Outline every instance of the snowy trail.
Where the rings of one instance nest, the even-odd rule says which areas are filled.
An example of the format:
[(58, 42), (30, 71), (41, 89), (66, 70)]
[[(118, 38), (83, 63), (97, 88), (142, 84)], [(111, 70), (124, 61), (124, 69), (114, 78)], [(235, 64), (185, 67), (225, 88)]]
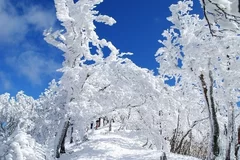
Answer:
[[(153, 150), (149, 150), (142, 147), (143, 142), (139, 141), (138, 138), (134, 132), (112, 132), (108, 133), (102, 129), (94, 131), (94, 134), (89, 137), (89, 141), (79, 145), (72, 146), (68, 146), (68, 153), (61, 156), (60, 160), (159, 160), (161, 155), (161, 151)], [(177, 155), (171, 153), (167, 153), (167, 160), (200, 160), (196, 158)]]

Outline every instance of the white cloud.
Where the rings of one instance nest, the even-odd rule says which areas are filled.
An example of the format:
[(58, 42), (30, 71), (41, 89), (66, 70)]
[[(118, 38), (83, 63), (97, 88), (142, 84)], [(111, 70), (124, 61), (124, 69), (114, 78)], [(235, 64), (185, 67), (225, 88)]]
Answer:
[(27, 32), (27, 26), (24, 21), (20, 18), (9, 15), (5, 13), (0, 13), (0, 42), (10, 43), (11, 42), (18, 42), (23, 39)]
[(0, 42), (5, 43), (19, 42), (19, 41), (23, 40), (26, 34), (30, 31), (30, 27), (32, 27), (36, 30), (43, 32), (44, 29), (47, 29), (54, 25), (56, 21), (55, 14), (53, 10), (45, 10), (42, 8), (38, 6), (33, 6), (29, 7), (24, 4), (20, 5), (23, 13), (20, 14), (16, 8), (11, 4), (9, 0), (0, 0)]
[(0, 72), (0, 86), (5, 90), (9, 90), (11, 87), (11, 83), (8, 78), (7, 74), (3, 73), (5, 72)]
[(47, 29), (52, 26), (53, 26), (56, 20), (55, 15), (55, 13), (50, 11), (45, 11), (38, 7), (31, 7), (27, 12), (24, 17), (27, 23), (35, 26), (35, 29), (42, 31), (42, 30)]
[(41, 85), (42, 81), (46, 76), (49, 77), (53, 78), (56, 74), (56, 70), (61, 67), (61, 64), (60, 64), (56, 62), (52, 59), (46, 58), (41, 56), (41, 54), (31, 51), (27, 51), (29, 52), (25, 52), (17, 56), (11, 57), (6, 58), (5, 61), (7, 64), (8, 65), (16, 71), (16, 73), (20, 75), (21, 76), (25, 76), (32, 84), (37, 85)]

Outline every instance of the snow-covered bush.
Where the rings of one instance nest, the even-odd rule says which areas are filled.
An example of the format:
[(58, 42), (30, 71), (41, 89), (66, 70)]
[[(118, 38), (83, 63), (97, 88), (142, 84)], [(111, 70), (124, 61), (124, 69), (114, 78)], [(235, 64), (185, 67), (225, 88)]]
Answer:
[(33, 98), (28, 96), (23, 93), (23, 91), (19, 91), (15, 97), (10, 97), (10, 93), (9, 95), (8, 93), (0, 95), (0, 115), (1, 119), (0, 120), (1, 124), (0, 131), (0, 139), (5, 139), (11, 135), (20, 124), (21, 129), (27, 132), (29, 132), (33, 130), (35, 124), (34, 120), (37, 116), (35, 111), (36, 103), (35, 105), (36, 102)]
[(47, 156), (46, 156), (45, 152), (45, 148), (41, 145), (36, 142), (35, 139), (32, 138), (31, 135), (27, 134), (24, 132), (17, 129), (18, 130), (15, 130), (13, 134), (1, 143), (0, 148), (0, 159), (3, 160), (45, 160)]

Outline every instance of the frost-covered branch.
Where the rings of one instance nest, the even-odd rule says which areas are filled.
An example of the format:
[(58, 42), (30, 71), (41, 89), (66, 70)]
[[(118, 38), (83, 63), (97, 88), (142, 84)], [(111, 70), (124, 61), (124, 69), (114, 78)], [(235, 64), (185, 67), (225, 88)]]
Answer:
[(239, 32), (240, 19), (239, 8), (239, 1), (237, 0), (229, 1), (231, 0), (200, 0), (202, 4), (204, 16), (207, 22), (208, 27), (212, 36), (221, 36), (222, 33), (226, 31), (229, 31), (237, 33)]

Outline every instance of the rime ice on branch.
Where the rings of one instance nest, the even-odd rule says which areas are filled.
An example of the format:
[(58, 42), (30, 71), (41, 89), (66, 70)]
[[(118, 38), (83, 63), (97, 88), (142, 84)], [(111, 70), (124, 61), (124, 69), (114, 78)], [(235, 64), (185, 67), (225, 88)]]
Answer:
[(210, 32), (213, 36), (222, 36), (221, 32), (222, 33), (225, 31), (231, 31), (237, 33), (239, 33), (240, 21), (240, 7), (239, 0), (200, 0), (201, 4), (202, 4), (203, 12), (209, 28)]

